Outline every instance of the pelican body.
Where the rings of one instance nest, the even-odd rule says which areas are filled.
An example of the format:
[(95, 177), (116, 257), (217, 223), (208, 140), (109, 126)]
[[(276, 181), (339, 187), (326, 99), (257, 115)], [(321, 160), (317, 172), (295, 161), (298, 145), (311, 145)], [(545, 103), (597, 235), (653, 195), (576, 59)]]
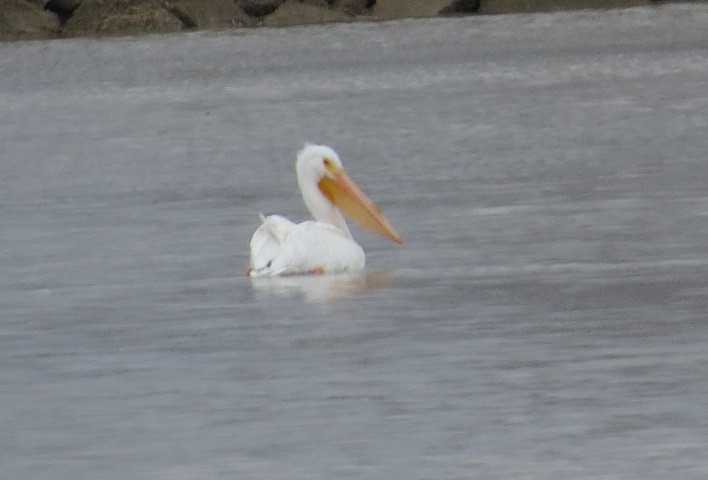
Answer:
[(345, 214), (360, 226), (390, 239), (398, 244), (402, 244), (402, 239), (388, 222), (377, 205), (371, 201), (347, 175), (336, 152), (328, 146), (307, 144), (297, 155), (296, 166), (297, 179), (305, 205), (314, 219), (300, 223), (295, 223), (280, 215), (261, 216), (262, 223), (254, 233), (250, 243), (250, 265), (246, 273), (252, 277), (303, 274), (317, 274), (355, 272), (363, 270), (365, 265), (365, 255), (363, 250), (353, 239), (344, 218)]

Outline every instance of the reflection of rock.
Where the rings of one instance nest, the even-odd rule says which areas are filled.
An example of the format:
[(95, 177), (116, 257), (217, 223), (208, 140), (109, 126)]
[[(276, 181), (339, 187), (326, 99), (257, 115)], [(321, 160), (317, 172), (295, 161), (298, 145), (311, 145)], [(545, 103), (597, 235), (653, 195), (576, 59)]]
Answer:
[(37, 3), (24, 0), (0, 0), (0, 40), (16, 40), (50, 38), (56, 37), (59, 33), (59, 20), (57, 15), (44, 10), (42, 5)]

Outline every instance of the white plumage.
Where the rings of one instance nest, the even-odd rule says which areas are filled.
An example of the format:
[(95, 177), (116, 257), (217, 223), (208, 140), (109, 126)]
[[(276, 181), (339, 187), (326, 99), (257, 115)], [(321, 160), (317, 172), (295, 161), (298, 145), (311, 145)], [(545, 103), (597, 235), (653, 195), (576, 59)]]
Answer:
[(308, 144), (298, 153), (296, 164), (297, 179), (305, 204), (315, 220), (307, 221), (297, 224), (280, 215), (261, 216), (262, 223), (254, 233), (250, 243), (250, 265), (247, 274), (252, 277), (297, 274), (318, 274), (362, 271), (365, 264), (365, 256), (363, 250), (352, 238), (343, 216), (342, 211), (362, 227), (381, 234), (400, 244), (402, 239), (389, 224), (379, 209), (356, 185), (347, 175), (336, 152), (327, 146)]

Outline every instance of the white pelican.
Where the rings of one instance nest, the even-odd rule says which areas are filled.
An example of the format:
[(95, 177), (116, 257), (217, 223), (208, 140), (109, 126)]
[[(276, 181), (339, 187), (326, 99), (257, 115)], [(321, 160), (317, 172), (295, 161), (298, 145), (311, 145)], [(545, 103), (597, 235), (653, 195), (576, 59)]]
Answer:
[(353, 239), (342, 214), (343, 212), (360, 226), (391, 239), (398, 244), (402, 244), (402, 239), (385, 218), (378, 207), (365, 195), (346, 173), (336, 152), (328, 146), (307, 144), (297, 155), (296, 168), (297, 179), (304, 202), (314, 219), (297, 224), (279, 215), (261, 216), (262, 223), (255, 232), (250, 242), (250, 265), (246, 273), (252, 277), (298, 274), (318, 274), (362, 271), (364, 267), (365, 257), (363, 250)]

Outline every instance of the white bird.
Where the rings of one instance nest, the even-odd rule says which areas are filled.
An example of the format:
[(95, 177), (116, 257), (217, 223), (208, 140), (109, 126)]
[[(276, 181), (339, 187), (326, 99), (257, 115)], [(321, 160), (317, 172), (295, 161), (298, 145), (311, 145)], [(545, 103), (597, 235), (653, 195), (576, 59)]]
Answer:
[(345, 221), (342, 212), (362, 227), (391, 239), (398, 244), (402, 244), (402, 239), (385, 218), (378, 206), (365, 195), (346, 173), (336, 152), (328, 146), (307, 144), (297, 155), (296, 166), (297, 179), (304, 202), (314, 219), (297, 224), (280, 215), (261, 216), (262, 223), (255, 232), (250, 242), (250, 265), (246, 273), (252, 277), (300, 274), (315, 274), (355, 272), (364, 270), (365, 256), (363, 250), (353, 239)]

